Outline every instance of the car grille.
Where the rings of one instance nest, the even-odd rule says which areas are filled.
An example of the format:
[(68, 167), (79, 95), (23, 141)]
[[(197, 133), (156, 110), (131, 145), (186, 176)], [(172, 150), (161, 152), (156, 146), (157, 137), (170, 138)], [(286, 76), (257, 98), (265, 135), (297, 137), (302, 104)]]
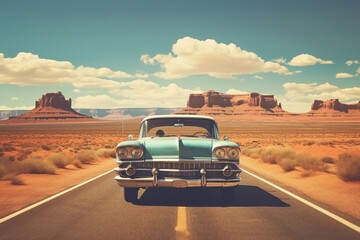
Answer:
[(225, 163), (196, 163), (188, 162), (184, 163), (178, 162), (144, 162), (140, 163), (132, 163), (133, 168), (147, 168), (151, 169), (153, 168), (164, 169), (168, 169), (189, 170), (195, 170), (206, 169), (204, 170), (211, 169), (222, 169), (227, 165), (229, 164)]
[[(177, 162), (140, 162), (134, 163), (134, 162), (130, 165), (137, 170), (133, 178), (146, 177), (152, 177), (151, 169), (155, 168), (159, 169), (158, 178), (175, 177), (174, 178), (199, 179), (201, 178), (200, 170), (203, 169), (207, 170), (206, 177), (209, 178), (224, 178), (222, 170), (227, 166), (225, 165), (230, 165), (234, 171), (239, 169), (237, 165), (233, 163), (209, 163)], [(125, 169), (130, 163), (123, 163), (119, 166), (124, 170), (119, 172), (121, 177), (128, 177), (125, 172)], [(185, 169), (187, 171), (181, 171)]]

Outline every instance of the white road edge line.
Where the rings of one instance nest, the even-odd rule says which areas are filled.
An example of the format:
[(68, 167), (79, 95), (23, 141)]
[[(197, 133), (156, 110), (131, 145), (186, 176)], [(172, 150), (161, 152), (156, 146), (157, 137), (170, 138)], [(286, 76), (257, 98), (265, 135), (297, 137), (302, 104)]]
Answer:
[(301, 202), (307, 205), (337, 221), (354, 230), (360, 233), (360, 227), (336, 215), (304, 199), (299, 196), (284, 189), (250, 172), (246, 170), (242, 169), (243, 171), (244, 172), (256, 178), (273, 187), (292, 197)]
[(43, 204), (52, 200), (71, 191), (80, 187), (103, 176), (109, 173), (114, 171), (115, 170), (110, 170), (106, 172), (95, 177), (84, 182), (74, 186), (61, 192), (51, 196), (47, 198), (29, 206), (0, 219), (0, 224), (15, 217), (32, 209)]

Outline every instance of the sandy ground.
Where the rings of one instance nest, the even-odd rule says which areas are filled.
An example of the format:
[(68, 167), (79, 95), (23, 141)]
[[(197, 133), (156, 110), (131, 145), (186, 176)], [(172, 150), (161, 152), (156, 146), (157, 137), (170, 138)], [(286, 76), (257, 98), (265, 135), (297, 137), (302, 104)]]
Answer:
[(11, 185), (10, 181), (0, 181), (0, 217), (3, 217), (9, 214), (25, 207), (48, 197), (73, 186), (81, 183), (116, 167), (116, 163), (114, 159), (104, 159), (96, 161), (92, 164), (82, 164), (83, 168), (80, 169), (70, 166), (66, 169), (57, 169), (55, 175), (33, 174), (21, 174), (20, 177), (25, 181), (26, 185)]
[(312, 173), (314, 175), (303, 177), (304, 170), (300, 169), (296, 169), (295, 171), (288, 172), (284, 172), (279, 165), (265, 163), (260, 160), (241, 155), (241, 165), (270, 179), (274, 180), (297, 190), (314, 199), (325, 203), (341, 211), (360, 219), (360, 182), (346, 182), (341, 180), (334, 174), (319, 172)]

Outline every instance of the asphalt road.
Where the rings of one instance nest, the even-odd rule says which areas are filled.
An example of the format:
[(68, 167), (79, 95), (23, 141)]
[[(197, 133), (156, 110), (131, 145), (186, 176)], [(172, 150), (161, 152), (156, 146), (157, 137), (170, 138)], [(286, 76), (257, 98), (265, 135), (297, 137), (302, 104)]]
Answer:
[[(141, 196), (139, 201), (135, 204), (126, 203), (123, 199), (123, 189), (118, 186), (114, 179), (115, 173), (110, 173), (100, 178), (31, 210), (0, 224), (0, 240), (35, 239), (67, 239), (203, 239), (348, 239), (360, 239), (360, 234), (340, 223), (247, 174), (242, 172), (242, 183), (237, 187), (236, 198), (232, 204), (226, 204), (221, 201), (220, 191), (216, 189), (207, 189), (203, 192), (196, 189), (159, 189), (140, 191)], [(350, 219), (354, 223), (359, 225), (359, 219)]]

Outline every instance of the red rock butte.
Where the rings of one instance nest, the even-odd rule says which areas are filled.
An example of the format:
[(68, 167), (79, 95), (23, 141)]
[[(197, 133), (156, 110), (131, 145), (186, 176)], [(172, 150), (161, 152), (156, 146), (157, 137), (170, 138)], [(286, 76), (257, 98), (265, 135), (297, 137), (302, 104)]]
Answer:
[(311, 107), (311, 111), (306, 115), (313, 116), (325, 116), (323, 117), (330, 116), (349, 116), (347, 117), (356, 116), (360, 116), (360, 100), (358, 103), (352, 104), (344, 104), (339, 101), (339, 99), (331, 99), (329, 100), (323, 101), (319, 100), (315, 100)]
[(281, 108), (281, 104), (277, 102), (273, 95), (263, 95), (258, 93), (240, 94), (225, 94), (221, 93), (211, 90), (210, 90), (201, 94), (190, 94), (189, 99), (187, 102), (187, 107), (175, 114), (190, 114), (213, 115), (275, 115), (275, 116), (292, 115)]
[(210, 90), (201, 94), (190, 94), (186, 108), (175, 113), (176, 114), (189, 114), (208, 115), (218, 119), (219, 120), (228, 120), (232, 121), (243, 120), (264, 120), (269, 121), (273, 120), (278, 121), (360, 121), (360, 102), (355, 104), (346, 104), (340, 103), (338, 99), (333, 99), (325, 101), (315, 100), (311, 107), (311, 111), (304, 113), (290, 113), (282, 109), (281, 104), (277, 102), (273, 95), (266, 95), (257, 93), (241, 94), (227, 94), (221, 93), (211, 90)]
[(88, 119), (89, 120), (93, 119), (92, 117), (80, 114), (71, 108), (71, 99), (66, 100), (64, 96), (63, 96), (61, 92), (55, 93), (48, 93), (42, 96), (39, 100), (35, 102), (35, 108), (29, 111), (24, 114), (18, 116), (10, 117), (9, 120), (80, 120), (84, 120)]

